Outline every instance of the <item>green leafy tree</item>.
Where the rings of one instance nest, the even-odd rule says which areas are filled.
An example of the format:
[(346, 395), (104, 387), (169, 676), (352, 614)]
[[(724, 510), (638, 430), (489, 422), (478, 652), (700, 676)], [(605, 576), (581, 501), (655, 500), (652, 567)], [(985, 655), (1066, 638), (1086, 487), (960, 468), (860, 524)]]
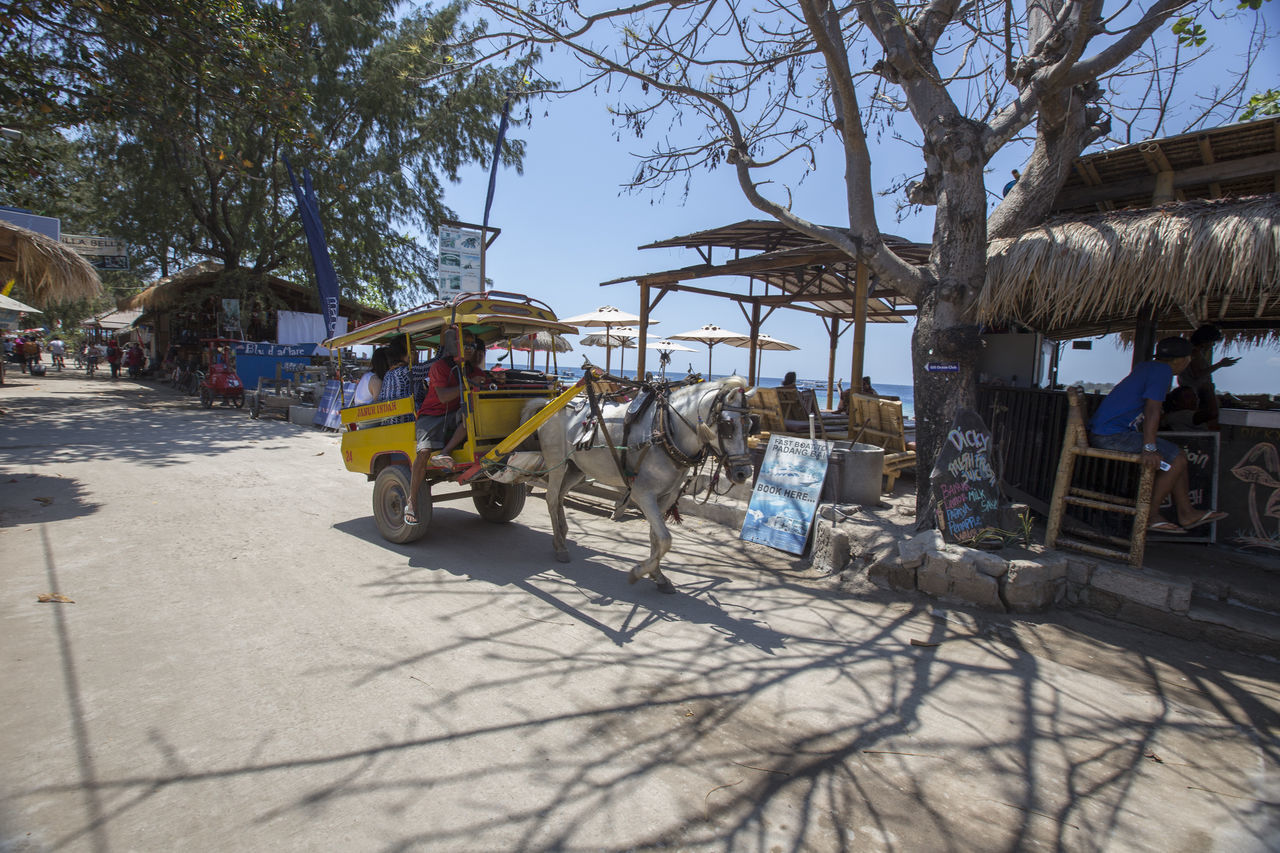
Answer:
[[(448, 212), (442, 204), (442, 181), (456, 179), (460, 165), (491, 156), (499, 111), (507, 97), (518, 90), (536, 54), (480, 69), (472, 66), (473, 53), (449, 45), (474, 41), (484, 30), (464, 24), (462, 3), (396, 17), (397, 4), (380, 0), (288, 0), (284, 2), (41, 4), (9, 27), (9, 46), (23, 46), (25, 59), (2, 87), (21, 93), (26, 126), (57, 125), (73, 128), (78, 160), (96, 198), (79, 227), (128, 239), (136, 263), (164, 274), (201, 258), (217, 260), (234, 275), (309, 274), (310, 262), (282, 159), (311, 170), (335, 267), (345, 294), (391, 306), (422, 299), (434, 289), (434, 256), (423, 239)], [(524, 145), (512, 139), (502, 150), (503, 163), (519, 169)], [(76, 84), (63, 89), (40, 84), (41, 71)], [(58, 25), (74, 23), (78, 38), (61, 38)]]

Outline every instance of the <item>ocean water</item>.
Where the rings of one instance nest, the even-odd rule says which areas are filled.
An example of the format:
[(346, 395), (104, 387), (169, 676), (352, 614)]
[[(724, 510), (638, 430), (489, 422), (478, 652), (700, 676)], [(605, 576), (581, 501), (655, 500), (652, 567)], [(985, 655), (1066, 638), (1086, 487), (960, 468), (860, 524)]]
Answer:
[[(902, 401), (904, 420), (914, 420), (914, 409), (913, 386), (873, 382), (872, 386), (879, 395), (897, 397)], [(826, 380), (797, 379), (797, 387), (804, 389), (814, 389), (817, 393), (819, 405), (826, 406)], [(782, 384), (782, 377), (759, 377), (757, 384), (761, 387), (776, 387)], [(560, 371), (562, 375), (576, 377), (581, 375), (581, 369), (562, 367)], [(622, 370), (622, 374), (629, 378), (636, 378), (636, 372), (630, 368)], [(723, 378), (729, 374), (711, 374), (713, 379)], [(676, 378), (682, 374), (670, 372), (671, 377)]]

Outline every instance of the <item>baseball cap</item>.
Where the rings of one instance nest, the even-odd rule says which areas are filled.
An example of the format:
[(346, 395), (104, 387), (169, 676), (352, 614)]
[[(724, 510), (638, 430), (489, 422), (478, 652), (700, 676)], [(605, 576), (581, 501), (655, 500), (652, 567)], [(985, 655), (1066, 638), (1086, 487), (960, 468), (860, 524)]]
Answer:
[(1161, 360), (1172, 360), (1191, 356), (1192, 346), (1189, 341), (1181, 337), (1167, 337), (1157, 342), (1155, 358)]

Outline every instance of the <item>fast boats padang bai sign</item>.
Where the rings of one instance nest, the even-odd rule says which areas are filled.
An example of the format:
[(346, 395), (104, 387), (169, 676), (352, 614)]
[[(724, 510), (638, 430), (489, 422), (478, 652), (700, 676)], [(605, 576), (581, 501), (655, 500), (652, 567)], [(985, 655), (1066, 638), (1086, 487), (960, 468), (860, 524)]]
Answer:
[(826, 441), (776, 435), (771, 435), (740, 536), (743, 540), (769, 546), (797, 555), (804, 552), (818, 505), (829, 462), (831, 443)]

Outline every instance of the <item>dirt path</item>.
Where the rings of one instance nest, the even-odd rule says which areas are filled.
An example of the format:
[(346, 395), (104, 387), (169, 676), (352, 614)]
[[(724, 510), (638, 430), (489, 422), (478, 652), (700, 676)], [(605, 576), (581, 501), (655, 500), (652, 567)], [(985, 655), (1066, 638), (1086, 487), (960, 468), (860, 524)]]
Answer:
[[(763, 850), (1265, 850), (1280, 837), (1277, 730), (1280, 703), (1275, 664), (1081, 620), (1052, 624), (936, 617), (923, 602), (837, 598), (785, 556), (737, 542), (735, 532), (694, 518), (678, 528), (669, 573), (682, 592), (672, 597), (626, 582), (625, 571), (648, 547), (640, 521), (614, 523), (581, 507), (569, 511), (573, 563), (554, 563), (545, 506), (533, 499), (515, 524), (484, 523), (465, 501), (438, 505), (429, 537), (403, 548), (380, 540), (370, 514), (371, 485), (341, 468), (336, 436), (219, 408), (209, 411), (161, 386), (59, 375), (38, 381), (15, 375), (0, 391), (0, 723), (0, 850)], [(38, 593), (63, 593), (75, 604), (37, 604)]]

